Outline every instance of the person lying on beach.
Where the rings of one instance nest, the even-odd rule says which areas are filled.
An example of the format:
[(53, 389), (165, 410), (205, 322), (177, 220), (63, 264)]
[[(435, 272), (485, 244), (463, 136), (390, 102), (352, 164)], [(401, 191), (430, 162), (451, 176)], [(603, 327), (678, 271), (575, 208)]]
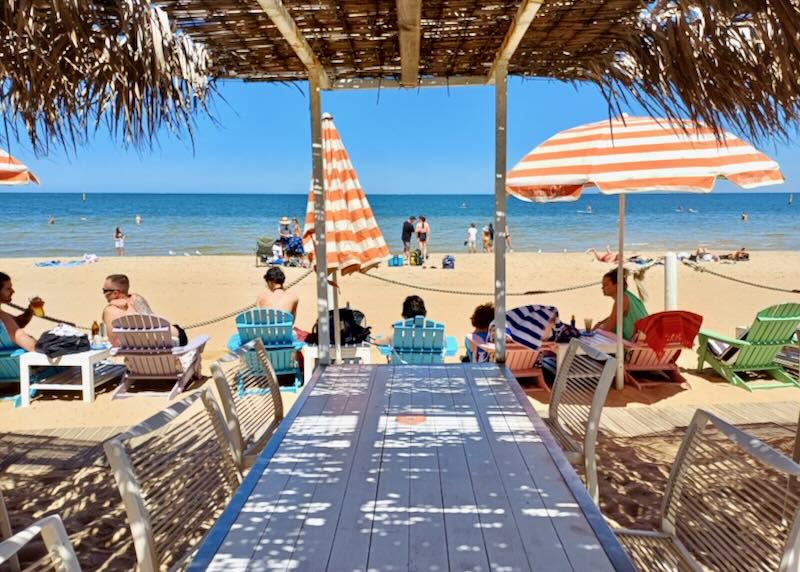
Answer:
[(618, 254), (611, 251), (610, 246), (606, 245), (606, 251), (602, 253), (598, 253), (597, 249), (591, 248), (586, 251), (588, 253), (592, 253), (597, 261), (603, 262), (616, 263), (618, 260)]
[[(634, 325), (636, 321), (649, 315), (642, 301), (627, 289), (627, 277), (625, 277), (623, 284), (623, 315), (622, 334), (624, 339), (628, 340), (632, 337), (634, 330)], [(616, 321), (617, 311), (616, 299), (617, 293), (618, 283), (617, 268), (605, 273), (602, 279), (602, 291), (604, 295), (609, 297), (614, 300), (611, 313), (608, 317), (596, 324), (593, 330), (601, 330), (617, 333), (617, 325)]]
[(296, 319), (299, 300), (298, 296), (285, 290), (284, 285), (286, 278), (284, 272), (278, 267), (272, 267), (265, 273), (264, 278), (266, 284), (266, 288), (257, 298), (255, 304), (258, 309), (275, 309), (290, 313)]
[[(401, 311), (401, 317), (405, 320), (420, 316), (424, 317), (428, 314), (423, 300), (420, 296), (414, 295), (410, 295), (404, 300)], [(392, 327), (390, 327), (389, 334), (376, 339), (374, 343), (378, 345), (391, 345), (392, 341)]]
[(719, 256), (720, 260), (749, 261), (749, 255), (744, 246), (738, 250), (732, 253), (724, 254)]
[(698, 261), (719, 261), (721, 257), (717, 254), (712, 252), (702, 245), (699, 245), (697, 249), (694, 254), (689, 257), (689, 260), (697, 262)]
[[(33, 316), (33, 306), (38, 304), (43, 305), (43, 301), (37, 297), (31, 300), (27, 308), (20, 314), (16, 316), (4, 311), (0, 307), (0, 320), (13, 343), (19, 347), (28, 351), (35, 351), (36, 339), (25, 332), (23, 329), (31, 320)], [(10, 276), (4, 273), (0, 272), (0, 304), (10, 304), (14, 293), (15, 293)]]
[(152, 315), (153, 313), (148, 303), (141, 295), (129, 292), (130, 286), (129, 278), (123, 274), (113, 274), (106, 277), (103, 285), (102, 292), (107, 302), (102, 315), (102, 320), (105, 325), (108, 339), (112, 346), (119, 346), (119, 341), (113, 330), (112, 322), (122, 316), (138, 314)]

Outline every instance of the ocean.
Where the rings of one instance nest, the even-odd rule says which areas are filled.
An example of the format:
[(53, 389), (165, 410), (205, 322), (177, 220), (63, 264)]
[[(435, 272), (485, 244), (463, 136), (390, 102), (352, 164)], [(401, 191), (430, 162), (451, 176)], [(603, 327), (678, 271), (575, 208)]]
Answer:
[[(113, 232), (118, 224), (126, 236), (126, 255), (211, 254), (252, 254), (257, 236), (276, 235), (280, 216), (304, 218), (306, 195), (162, 194), (87, 194), (84, 202), (80, 194), (46, 194), (33, 189), (22, 192), (0, 192), (0, 257), (70, 258), (91, 252), (103, 257), (114, 254)], [(740, 193), (682, 194), (649, 194), (626, 197), (626, 254), (639, 251), (694, 250), (700, 243), (720, 252), (745, 247), (755, 250), (800, 250), (800, 200), (789, 206), (787, 193)], [(522, 251), (571, 252), (617, 245), (617, 198), (587, 193), (577, 203), (531, 204), (508, 197), (508, 215), (513, 249)], [(402, 221), (409, 215), (425, 215), (431, 227), (430, 248), (432, 252), (462, 253), (468, 224), (475, 223), (479, 229), (493, 221), (494, 197), (487, 195), (374, 195), (369, 197), (375, 216), (393, 253), (399, 251)], [(142, 224), (134, 225), (135, 215), (142, 216)], [(740, 220), (743, 212), (749, 214), (747, 222)], [(581, 214), (589, 205), (593, 214)], [(48, 225), (49, 216), (55, 217), (55, 224)]]

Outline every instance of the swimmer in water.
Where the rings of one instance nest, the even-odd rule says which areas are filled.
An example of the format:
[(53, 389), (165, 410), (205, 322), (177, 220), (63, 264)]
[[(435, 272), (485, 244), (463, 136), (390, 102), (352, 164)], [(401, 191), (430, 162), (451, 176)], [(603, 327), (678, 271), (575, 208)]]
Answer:
[(747, 212), (742, 212), (741, 215), (741, 220), (747, 222), (749, 218), (749, 216)]
[(55, 224), (56, 223), (56, 219), (53, 215), (49, 215), (48, 218), (48, 224), (51, 225)]
[(140, 225), (142, 221), (142, 217), (138, 214), (136, 214), (135, 217), (135, 223), (136, 225)]

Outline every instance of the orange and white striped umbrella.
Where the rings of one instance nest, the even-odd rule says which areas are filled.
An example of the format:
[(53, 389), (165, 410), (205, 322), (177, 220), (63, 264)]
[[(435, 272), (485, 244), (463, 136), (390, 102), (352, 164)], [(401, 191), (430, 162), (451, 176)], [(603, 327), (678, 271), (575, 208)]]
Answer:
[(38, 180), (32, 172), (23, 164), (0, 148), (0, 185), (19, 185), (33, 183), (39, 184)]
[(687, 121), (625, 116), (564, 130), (550, 138), (527, 154), (507, 175), (507, 191), (520, 199), (536, 202), (577, 200), (584, 188), (595, 186), (604, 194), (612, 194), (655, 191), (710, 192), (717, 178), (724, 178), (746, 189), (767, 185), (783, 183), (784, 179), (776, 162), (732, 134), (726, 133), (724, 142), (718, 142), (710, 127)]
[[(329, 272), (337, 271), (344, 275), (359, 271), (363, 272), (377, 265), (389, 257), (389, 250), (372, 212), (371, 208), (330, 114), (322, 114), (322, 149), (324, 176), (327, 254), (327, 268)], [(314, 196), (312, 188), (308, 198), (303, 238), (305, 251), (314, 256)]]

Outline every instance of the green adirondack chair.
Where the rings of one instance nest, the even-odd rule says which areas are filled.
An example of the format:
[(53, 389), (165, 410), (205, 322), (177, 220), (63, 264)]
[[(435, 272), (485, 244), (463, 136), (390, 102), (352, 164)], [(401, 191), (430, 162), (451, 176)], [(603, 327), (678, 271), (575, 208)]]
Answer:
[[(748, 390), (788, 387), (800, 387), (800, 383), (787, 374), (783, 367), (776, 362), (776, 357), (783, 347), (794, 343), (796, 330), (800, 324), (800, 303), (787, 303), (769, 307), (759, 312), (745, 336), (739, 339), (725, 336), (701, 329), (698, 335), (699, 341), (698, 356), (698, 371), (702, 372), (706, 362), (728, 382)], [(751, 385), (744, 381), (738, 374), (742, 372), (754, 372), (757, 371), (768, 373), (775, 381), (771, 383)], [(709, 340), (716, 348), (716, 352), (709, 346)]]

